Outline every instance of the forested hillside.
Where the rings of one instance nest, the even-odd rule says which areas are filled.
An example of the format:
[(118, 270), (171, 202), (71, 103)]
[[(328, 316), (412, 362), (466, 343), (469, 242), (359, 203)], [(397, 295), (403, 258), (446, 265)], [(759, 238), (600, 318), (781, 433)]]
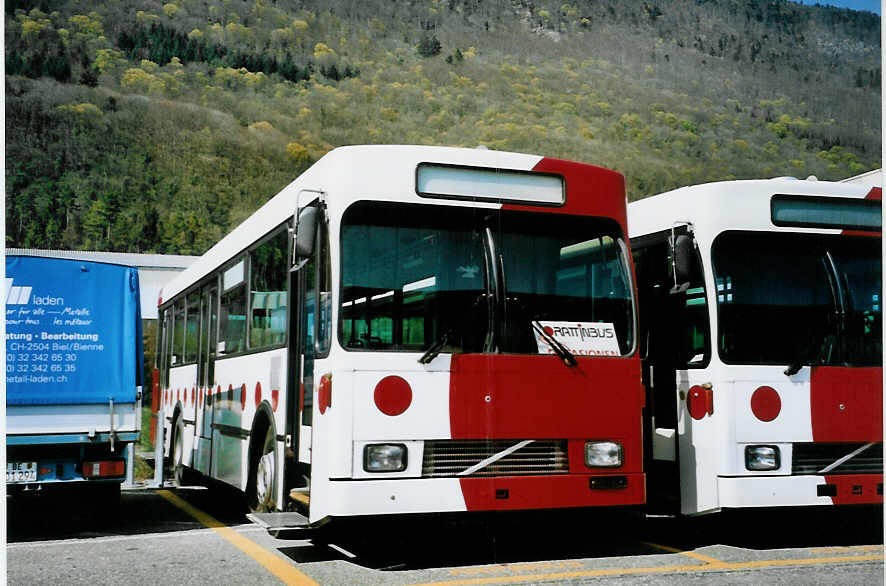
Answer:
[(6, 246), (199, 254), (331, 148), (354, 143), (414, 143), (495, 148), (580, 160), (617, 169), (626, 175), (631, 200), (685, 184), (725, 179), (788, 175), (838, 179), (880, 166), (880, 18), (873, 14), (773, 0), (282, 0), (118, 0), (102, 3), (76, 0), (10, 1), (6, 2)]

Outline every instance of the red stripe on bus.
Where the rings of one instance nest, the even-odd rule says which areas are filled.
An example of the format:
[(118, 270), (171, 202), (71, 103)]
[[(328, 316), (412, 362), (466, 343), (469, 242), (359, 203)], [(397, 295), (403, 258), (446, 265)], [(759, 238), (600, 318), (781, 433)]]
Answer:
[(831, 497), (834, 505), (855, 504), (883, 504), (882, 488), (883, 478), (882, 474), (852, 474), (850, 475), (826, 475), (825, 480), (828, 485), (836, 486), (837, 495)]
[(450, 383), (450, 429), (452, 439), (513, 439), (613, 440), (621, 442), (624, 449), (624, 466), (618, 469), (621, 473), (642, 473), (641, 416), (644, 398), (640, 377), (640, 363), (638, 358), (578, 357), (579, 366), (569, 368), (556, 356), (457, 354), (452, 357)]
[(883, 403), (882, 390), (883, 386), (882, 367), (812, 367), (810, 396), (813, 440), (817, 442), (860, 442), (883, 441)]
[[(627, 218), (624, 175), (615, 171), (596, 166), (553, 158), (543, 158), (532, 170), (537, 172), (558, 174), (566, 178), (566, 200), (564, 206), (548, 208), (553, 213), (563, 213), (598, 216), (612, 218), (618, 222), (624, 235), (627, 235)], [(540, 206), (528, 206), (513, 204), (505, 204), (502, 209), (538, 212)]]

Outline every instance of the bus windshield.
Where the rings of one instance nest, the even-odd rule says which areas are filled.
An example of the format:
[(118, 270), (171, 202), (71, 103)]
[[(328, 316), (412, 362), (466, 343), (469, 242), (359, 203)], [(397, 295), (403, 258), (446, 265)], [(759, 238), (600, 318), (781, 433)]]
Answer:
[(558, 214), (478, 208), (368, 202), (358, 202), (345, 211), (341, 232), (342, 251), (340, 340), (345, 348), (393, 351), (424, 351), (436, 345), (444, 352), (495, 352), (539, 354), (539, 346), (533, 332), (533, 322), (603, 323), (613, 327), (617, 339), (618, 355), (630, 353), (633, 342), (633, 315), (632, 288), (618, 224), (610, 220)]
[(719, 318), (718, 350), (724, 362), (734, 364), (840, 365), (873, 366), (882, 364), (881, 252), (880, 238), (771, 233), (726, 232), (715, 240), (712, 250)]

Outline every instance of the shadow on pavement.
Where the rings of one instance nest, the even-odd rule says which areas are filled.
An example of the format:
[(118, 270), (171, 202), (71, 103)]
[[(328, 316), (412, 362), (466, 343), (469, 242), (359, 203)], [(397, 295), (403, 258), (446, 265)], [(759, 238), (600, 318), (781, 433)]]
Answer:
[[(650, 517), (637, 513), (554, 512), (504, 515), (490, 514), (457, 517), (427, 516), (404, 519), (359, 520), (343, 523), (312, 535), (310, 545), (278, 549), (298, 563), (339, 559), (367, 568), (392, 571), (494, 564), (662, 554), (673, 550), (689, 551), (710, 545), (724, 545), (755, 550), (883, 544), (883, 507), (842, 509), (739, 511), (696, 518)], [(341, 555), (328, 545), (339, 546), (354, 556)]]
[[(163, 498), (153, 489), (123, 489), (118, 506), (115, 502), (104, 502), (84, 485), (58, 485), (46, 487), (40, 491), (7, 496), (7, 539), (8, 543), (34, 541), (83, 538), (192, 530), (204, 528), (198, 521)], [(239, 492), (220, 487), (211, 490), (201, 487), (169, 488), (170, 491), (227, 525), (249, 523), (245, 516), (247, 510)]]
[[(635, 511), (546, 511), (527, 513), (432, 515), (399, 518), (383, 517), (335, 522), (319, 530), (293, 535), (299, 542), (278, 539), (278, 551), (299, 563), (341, 560), (367, 568), (390, 571), (495, 564), (661, 554), (674, 549), (688, 551), (711, 545), (725, 545), (756, 550), (883, 544), (883, 507), (837, 508), (776, 509), (729, 512), (697, 518), (649, 517)], [(153, 490), (123, 490), (118, 508), (83, 490), (63, 490), (59, 487), (38, 494), (7, 497), (7, 539), (8, 543), (196, 530), (204, 526)], [(248, 523), (242, 492), (215, 484), (210, 490), (200, 486), (167, 489), (228, 527)]]

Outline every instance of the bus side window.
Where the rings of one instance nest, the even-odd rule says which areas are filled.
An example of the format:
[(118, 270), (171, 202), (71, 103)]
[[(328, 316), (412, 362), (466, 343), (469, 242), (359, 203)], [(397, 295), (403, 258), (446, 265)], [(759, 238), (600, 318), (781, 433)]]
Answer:
[(173, 367), (183, 364), (184, 339), (185, 327), (185, 313), (184, 300), (180, 300), (175, 303), (173, 313), (172, 340), (172, 344), (170, 352), (170, 365)]
[(219, 354), (234, 354), (246, 349), (246, 284), (244, 278), (245, 260), (241, 260), (236, 264), (223, 272), (223, 285), (224, 291), (221, 296), (220, 311)]
[(161, 388), (165, 388), (168, 383), (168, 374), (170, 358), (170, 351), (169, 353), (171, 332), (172, 312), (171, 308), (163, 311), (159, 324), (160, 331), (158, 334), (158, 367), (160, 375), (160, 384)]
[(187, 302), (185, 324), (185, 340), (184, 363), (188, 364), (197, 362), (197, 352), (199, 340), (200, 302), (199, 292), (195, 292), (187, 295)]
[(250, 253), (251, 302), (250, 307), (250, 348), (261, 348), (282, 344), (286, 339), (287, 317), (287, 251), (288, 235), (285, 230), (279, 230), (276, 235), (262, 244)]

